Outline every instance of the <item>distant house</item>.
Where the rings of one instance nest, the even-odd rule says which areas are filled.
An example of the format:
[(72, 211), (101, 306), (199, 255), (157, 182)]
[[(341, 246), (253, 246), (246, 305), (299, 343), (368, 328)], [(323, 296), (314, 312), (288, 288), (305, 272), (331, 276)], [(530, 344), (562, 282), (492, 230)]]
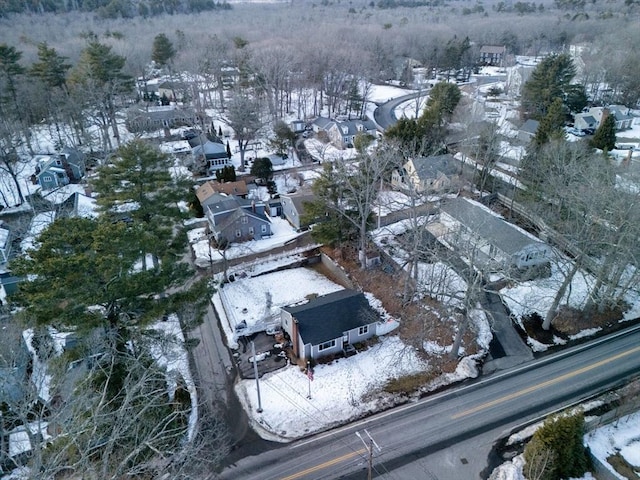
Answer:
[(489, 270), (502, 273), (516, 270), (525, 271), (531, 268), (549, 264), (552, 252), (549, 246), (493, 213), (489, 209), (474, 201), (460, 197), (445, 201), (442, 205), (440, 216), (440, 226), (429, 227), (440, 241), (469, 256), (473, 256), (480, 265)]
[(183, 126), (192, 126), (200, 123), (200, 119), (197, 113), (191, 107), (181, 107), (174, 105), (166, 106), (152, 106), (147, 108), (135, 107), (130, 108), (126, 113), (126, 119), (125, 123), (128, 130), (134, 133), (160, 130), (166, 128), (175, 128)]
[(411, 159), (404, 164), (401, 170), (395, 170), (392, 174), (392, 185), (402, 189), (409, 189), (418, 193), (435, 192), (442, 192), (453, 189), (457, 189), (460, 183), (460, 178), (459, 174), (460, 168), (459, 164), (450, 153), (436, 156), (422, 157)]
[(75, 149), (65, 147), (58, 153), (50, 155), (41, 155), (36, 158), (37, 163), (35, 176), (43, 191), (61, 187), (70, 183), (76, 183), (85, 175), (85, 157), (83, 153)]
[(518, 131), (518, 139), (526, 143), (530, 142), (536, 135), (539, 125), (539, 121), (532, 119), (527, 119)]
[(226, 241), (230, 243), (238, 243), (251, 240), (256, 240), (271, 236), (271, 222), (265, 214), (265, 205), (261, 202), (251, 201), (240, 198), (219, 193), (216, 193), (208, 197), (203, 208), (208, 221), (209, 227), (215, 239), (219, 243)]
[(187, 87), (184, 83), (180, 82), (170, 81), (164, 81), (158, 85), (158, 89), (157, 93), (160, 98), (164, 97), (165, 98), (172, 102), (181, 102), (184, 100)]
[(296, 356), (303, 359), (314, 359), (333, 354), (341, 353), (349, 345), (364, 341), (375, 335), (379, 316), (370, 306), (364, 294), (353, 290), (346, 289), (315, 298), (302, 305), (282, 307), (281, 312), (282, 329), (288, 334), (293, 346), (293, 351)]
[(377, 127), (375, 123), (367, 119), (363, 120), (354, 120), (336, 121), (329, 125), (327, 132), (333, 145), (341, 149), (353, 147), (355, 138), (358, 134), (365, 134), (375, 137), (377, 133)]
[(213, 181), (209, 180), (196, 189), (196, 195), (202, 206), (205, 206), (209, 198), (216, 194), (222, 193), (231, 196), (231, 195), (244, 198), (248, 195), (248, 188), (246, 182), (243, 180), (232, 182), (227, 182), (221, 183), (217, 181)]
[(503, 66), (506, 53), (506, 46), (484, 45), (480, 48), (479, 57), (479, 62), (484, 65), (491, 66)]
[(607, 107), (592, 107), (587, 112), (583, 112), (575, 115), (574, 120), (574, 126), (579, 129), (592, 128), (597, 129), (605, 117), (610, 114), (614, 116), (616, 130), (623, 130), (631, 128), (634, 122), (634, 116), (630, 114), (630, 109), (626, 107), (618, 105), (611, 105)]
[(282, 208), (282, 214), (296, 230), (307, 228), (310, 224), (304, 221), (303, 217), (305, 213), (305, 203), (314, 201), (315, 197), (312, 192), (304, 191), (300, 191), (292, 194), (283, 194), (280, 196), (280, 200)]
[(8, 229), (0, 227), (0, 264), (4, 264), (8, 261), (11, 250), (11, 233)]
[(355, 138), (358, 134), (367, 134), (375, 137), (377, 134), (377, 127), (375, 123), (368, 119), (340, 120), (335, 120), (323, 117), (317, 117), (312, 124), (312, 128), (315, 133), (324, 132), (326, 133), (331, 143), (337, 148), (343, 149), (353, 147)]
[(225, 145), (221, 143), (211, 141), (203, 134), (193, 138), (188, 141), (192, 148), (192, 155), (197, 165), (204, 164), (210, 172), (214, 172), (232, 164), (228, 156), (227, 150)]
[(592, 129), (594, 130), (598, 128), (599, 122), (594, 116), (589, 113), (580, 113), (575, 115), (574, 120), (574, 127), (579, 130)]

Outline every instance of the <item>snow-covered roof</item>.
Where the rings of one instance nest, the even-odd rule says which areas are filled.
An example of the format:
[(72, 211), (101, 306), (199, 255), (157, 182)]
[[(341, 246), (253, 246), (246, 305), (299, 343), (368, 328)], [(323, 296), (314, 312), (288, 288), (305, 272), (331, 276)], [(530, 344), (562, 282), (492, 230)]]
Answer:
[(31, 222), (28, 234), (22, 241), (20, 245), (23, 252), (36, 248), (36, 238), (55, 220), (56, 212), (54, 211), (46, 211), (38, 214), (34, 216)]

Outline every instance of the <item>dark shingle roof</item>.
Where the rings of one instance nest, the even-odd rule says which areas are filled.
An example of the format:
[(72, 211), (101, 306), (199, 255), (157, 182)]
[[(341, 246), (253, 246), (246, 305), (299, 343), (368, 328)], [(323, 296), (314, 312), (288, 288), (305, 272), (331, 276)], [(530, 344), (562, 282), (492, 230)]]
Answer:
[(533, 119), (529, 119), (521, 126), (520, 131), (535, 135), (539, 126), (539, 121)]
[(363, 293), (347, 289), (315, 298), (302, 305), (290, 307), (282, 307), (285, 311), (289, 312), (298, 323), (298, 331), (304, 343), (315, 345), (340, 337), (345, 332), (355, 328), (376, 322), (379, 318), (377, 313), (372, 309)]
[(420, 157), (413, 160), (414, 167), (416, 168), (416, 173), (421, 180), (432, 179), (436, 179), (441, 175), (450, 176), (456, 174), (459, 168), (452, 155), (450, 154), (446, 154), (442, 155), (425, 157)]

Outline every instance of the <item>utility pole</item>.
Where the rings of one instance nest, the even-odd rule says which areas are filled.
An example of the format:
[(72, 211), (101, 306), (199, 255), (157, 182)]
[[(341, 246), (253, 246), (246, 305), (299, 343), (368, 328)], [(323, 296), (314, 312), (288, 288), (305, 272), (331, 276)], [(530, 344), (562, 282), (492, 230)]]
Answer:
[(261, 404), (261, 400), (259, 382), (259, 377), (257, 363), (255, 348), (255, 344), (253, 340), (251, 341), (252, 349), (252, 354), (254, 370), (254, 374), (256, 382), (258, 405), (257, 412), (262, 414), (263, 410)]
[(356, 436), (361, 440), (367, 449), (368, 453), (368, 460), (367, 458), (368, 466), (368, 475), (367, 479), (372, 480), (373, 468), (373, 451), (374, 447), (379, 453), (381, 450), (380, 448), (366, 429), (363, 430), (368, 438), (366, 440), (361, 436), (359, 432), (355, 432)]

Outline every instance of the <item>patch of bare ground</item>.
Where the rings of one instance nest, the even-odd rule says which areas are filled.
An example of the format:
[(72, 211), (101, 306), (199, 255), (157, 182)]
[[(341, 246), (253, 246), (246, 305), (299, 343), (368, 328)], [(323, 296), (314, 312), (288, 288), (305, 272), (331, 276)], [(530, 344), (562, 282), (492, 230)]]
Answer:
[(542, 328), (543, 318), (536, 313), (525, 316), (522, 320), (526, 335), (546, 345), (554, 344), (554, 336), (567, 340), (570, 336), (575, 335), (587, 329), (601, 328), (603, 333), (619, 328), (621, 319), (623, 318), (623, 309), (619, 307), (607, 309), (602, 311), (596, 308), (592, 308), (581, 310), (567, 306), (560, 307), (556, 316), (552, 321), (550, 330), (545, 330)]
[[(353, 283), (363, 291), (372, 293), (382, 304), (386, 311), (395, 318), (400, 319), (399, 335), (405, 344), (413, 346), (420, 355), (427, 357), (421, 342), (424, 338), (441, 345), (451, 345), (455, 334), (456, 324), (444, 311), (438, 301), (426, 297), (419, 302), (406, 302), (403, 297), (403, 291), (407, 280), (405, 272), (394, 269), (373, 268), (362, 270), (357, 260), (356, 249), (349, 247), (336, 248), (322, 247), (323, 252), (341, 266)], [(428, 355), (428, 359), (434, 374), (451, 372), (455, 370), (457, 359), (452, 359), (447, 355), (440, 356)], [(473, 331), (467, 330), (463, 337), (463, 343), (466, 355), (478, 352)]]

